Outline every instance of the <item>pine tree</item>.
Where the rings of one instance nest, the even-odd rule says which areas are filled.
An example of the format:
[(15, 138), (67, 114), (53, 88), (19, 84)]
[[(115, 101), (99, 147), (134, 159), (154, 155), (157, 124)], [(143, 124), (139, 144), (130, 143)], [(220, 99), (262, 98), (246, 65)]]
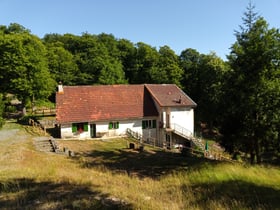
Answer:
[(272, 148), (274, 151), (279, 149), (279, 141), (280, 109), (280, 70), (279, 66), (280, 56), (280, 36), (279, 31), (273, 28), (269, 29), (266, 21), (255, 13), (254, 8), (250, 3), (244, 15), (243, 21), (244, 26), (240, 27), (241, 31), (236, 33), (237, 40), (232, 46), (230, 55), (228, 57), (230, 65), (232, 69), (227, 82), (227, 91), (225, 96), (227, 103), (227, 111), (225, 115), (225, 120), (223, 128), (224, 138), (224, 144), (233, 151), (241, 150), (250, 154), (251, 160), (251, 164), (255, 162), (260, 163), (264, 152)]

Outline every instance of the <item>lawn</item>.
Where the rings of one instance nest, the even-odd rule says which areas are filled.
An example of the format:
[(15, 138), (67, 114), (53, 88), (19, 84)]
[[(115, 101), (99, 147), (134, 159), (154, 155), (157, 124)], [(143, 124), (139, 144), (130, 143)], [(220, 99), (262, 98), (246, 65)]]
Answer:
[(61, 148), (67, 148), (75, 152), (74, 157), (36, 151), (33, 143), (34, 133), (26, 132), (27, 128), (14, 123), (7, 123), (0, 133), (0, 209), (169, 209), (173, 210), (180, 209), (280, 209), (280, 169), (272, 166), (252, 166), (207, 160), (201, 157), (191, 156), (183, 156), (179, 153), (175, 153), (145, 146), (142, 152), (128, 147), (129, 139), (118, 139), (86, 141), (58, 141)]

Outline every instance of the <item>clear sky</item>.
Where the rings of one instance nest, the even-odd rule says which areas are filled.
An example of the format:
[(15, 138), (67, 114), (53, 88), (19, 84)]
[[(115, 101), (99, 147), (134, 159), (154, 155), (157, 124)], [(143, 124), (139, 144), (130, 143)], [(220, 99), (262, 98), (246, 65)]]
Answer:
[[(225, 55), (229, 54), (229, 49), (236, 40), (234, 35), (234, 31), (239, 29), (239, 25), (242, 25), (242, 18), (248, 4), (249, 0), (0, 0), (0, 25), (8, 25), (11, 23), (17, 23), (30, 30), (34, 34), (41, 38), (48, 33), (54, 33), (63, 34), (68, 33), (80, 35), (84, 32), (95, 34), (105, 33), (112, 34), (117, 38), (126, 38), (134, 43), (143, 42), (157, 48), (161, 46), (167, 45), (179, 55), (184, 49), (191, 48), (195, 49), (201, 53), (207, 54), (212, 51), (225, 60)], [(280, 28), (280, 0), (250, 0), (256, 6), (256, 11), (269, 23), (270, 27)]]

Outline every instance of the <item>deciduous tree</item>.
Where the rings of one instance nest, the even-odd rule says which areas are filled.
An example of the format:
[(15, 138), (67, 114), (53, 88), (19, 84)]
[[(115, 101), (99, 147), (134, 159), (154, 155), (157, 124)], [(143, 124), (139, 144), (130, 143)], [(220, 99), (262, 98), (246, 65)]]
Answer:
[(181, 65), (184, 70), (184, 77), (182, 83), (182, 85), (185, 90), (198, 105), (196, 109), (196, 121), (201, 121), (209, 125), (211, 130), (214, 125), (219, 126), (220, 117), (219, 113), (221, 112), (220, 102), (222, 101), (223, 85), (225, 76), (228, 70), (226, 63), (214, 53), (206, 54), (199, 54), (196, 50), (192, 49), (186, 49), (180, 54)]
[(47, 49), (48, 66), (52, 77), (58, 82), (56, 83), (61, 82), (66, 85), (73, 85), (77, 82), (78, 76), (79, 73), (77, 64), (75, 62), (74, 56), (67, 50), (64, 48), (62, 43), (58, 42), (55, 43), (47, 44), (46, 43)]
[(157, 83), (162, 83), (171, 84), (169, 83), (175, 84), (179, 86), (181, 86), (181, 82), (183, 73), (183, 71), (180, 65), (178, 57), (175, 53), (171, 48), (167, 46), (164, 46), (159, 48), (159, 61), (157, 71), (152, 75), (154, 79), (153, 80)]
[(22, 102), (24, 106), (29, 102), (38, 99), (46, 98), (53, 92), (55, 83), (50, 74), (48, 68), (46, 56), (46, 50), (41, 40), (37, 37), (26, 32), (22, 33), (5, 33), (0, 36), (0, 86), (3, 91), (15, 94)]

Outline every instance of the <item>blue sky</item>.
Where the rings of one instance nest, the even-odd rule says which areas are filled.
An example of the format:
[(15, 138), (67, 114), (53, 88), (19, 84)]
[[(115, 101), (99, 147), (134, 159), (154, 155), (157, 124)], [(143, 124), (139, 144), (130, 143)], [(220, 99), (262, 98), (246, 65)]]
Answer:
[[(31, 30), (32, 33), (42, 38), (46, 33), (56, 33), (61, 34), (68, 33), (80, 35), (84, 32), (95, 34), (105, 33), (112, 34), (117, 38), (126, 38), (134, 43), (143, 42), (157, 48), (161, 46), (167, 45), (179, 55), (184, 49), (191, 48), (195, 49), (201, 53), (207, 54), (212, 51), (225, 60), (225, 55), (229, 54), (229, 48), (236, 40), (234, 34), (234, 30), (238, 30), (240, 25), (242, 25), (242, 17), (250, 0), (78, 0), (0, 0), (0, 25), (8, 25), (11, 23), (18, 23)], [(270, 27), (280, 28), (280, 0), (251, 0), (256, 7), (256, 11), (269, 23)]]

